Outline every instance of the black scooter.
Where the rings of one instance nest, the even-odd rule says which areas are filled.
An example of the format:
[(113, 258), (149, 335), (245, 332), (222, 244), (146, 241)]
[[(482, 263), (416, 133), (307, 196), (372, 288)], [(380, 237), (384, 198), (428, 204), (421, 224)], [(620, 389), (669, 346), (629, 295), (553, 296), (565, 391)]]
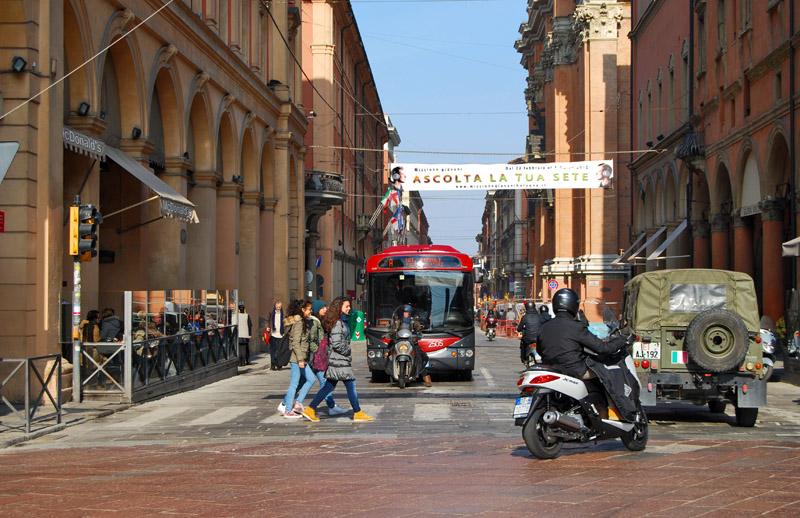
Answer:
[(491, 341), (495, 338), (496, 334), (497, 321), (496, 317), (486, 317), (486, 336), (489, 341)]

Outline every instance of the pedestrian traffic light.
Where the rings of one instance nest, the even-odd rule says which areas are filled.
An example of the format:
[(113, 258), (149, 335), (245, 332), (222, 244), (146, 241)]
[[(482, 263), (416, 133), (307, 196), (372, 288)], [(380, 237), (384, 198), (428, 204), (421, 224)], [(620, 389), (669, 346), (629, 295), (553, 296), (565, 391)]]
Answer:
[(82, 261), (88, 261), (97, 256), (97, 251), (98, 229), (103, 220), (102, 215), (93, 204), (79, 206), (78, 244), (77, 249)]

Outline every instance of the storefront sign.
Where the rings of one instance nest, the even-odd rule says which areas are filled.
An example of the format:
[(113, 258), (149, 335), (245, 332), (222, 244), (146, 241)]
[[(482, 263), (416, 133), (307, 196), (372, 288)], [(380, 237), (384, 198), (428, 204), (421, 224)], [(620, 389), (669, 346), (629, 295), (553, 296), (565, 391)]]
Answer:
[(63, 138), (65, 147), (77, 153), (87, 155), (97, 159), (103, 159), (105, 156), (105, 143), (102, 141), (65, 126), (63, 128)]
[(403, 189), (407, 191), (424, 191), (474, 189), (501, 190), (508, 189), (559, 189), (612, 188), (613, 162), (609, 160), (599, 161), (505, 164), (397, 164), (392, 167), (402, 167), (404, 178)]
[(4, 211), (0, 211), (0, 233), (4, 233), (5, 231), (5, 213)]

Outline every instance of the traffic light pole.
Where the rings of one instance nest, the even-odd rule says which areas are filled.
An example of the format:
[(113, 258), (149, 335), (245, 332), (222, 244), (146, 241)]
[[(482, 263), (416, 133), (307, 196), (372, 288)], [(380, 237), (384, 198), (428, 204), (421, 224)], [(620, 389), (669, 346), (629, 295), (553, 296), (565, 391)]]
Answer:
[[(80, 373), (81, 355), (80, 334), (81, 310), (81, 259), (80, 255), (75, 255), (73, 265), (73, 314), (72, 318), (73, 328), (73, 353), (72, 357), (73, 369), (73, 400), (77, 403), (81, 403), (81, 378)], [(76, 195), (73, 202), (73, 206), (80, 207), (80, 195)]]

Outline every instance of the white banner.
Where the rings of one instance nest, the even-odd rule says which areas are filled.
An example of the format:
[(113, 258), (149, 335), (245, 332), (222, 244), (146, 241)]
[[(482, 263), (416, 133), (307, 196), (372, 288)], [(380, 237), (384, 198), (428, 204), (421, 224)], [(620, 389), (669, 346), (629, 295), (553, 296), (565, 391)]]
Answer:
[(506, 164), (393, 164), (391, 169), (401, 168), (404, 191), (427, 191), (473, 189), (500, 190), (507, 189), (567, 189), (612, 188), (613, 162), (609, 160), (595, 161), (540, 163)]

